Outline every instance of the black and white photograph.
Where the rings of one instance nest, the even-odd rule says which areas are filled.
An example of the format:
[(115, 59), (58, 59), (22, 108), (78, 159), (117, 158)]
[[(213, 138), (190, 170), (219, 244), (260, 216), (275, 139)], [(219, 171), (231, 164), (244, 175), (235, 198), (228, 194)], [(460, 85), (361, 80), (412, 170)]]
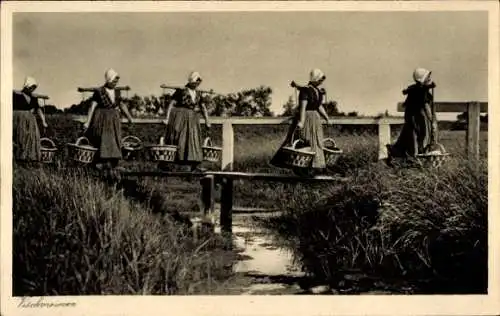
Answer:
[(2, 3), (1, 159), (2, 315), (144, 314), (284, 315), (376, 313), (393, 314), (499, 314), (498, 269), (498, 162), (499, 50), (499, 6), (497, 1), (454, 1), (348, 2), (220, 2), (27, 2)]

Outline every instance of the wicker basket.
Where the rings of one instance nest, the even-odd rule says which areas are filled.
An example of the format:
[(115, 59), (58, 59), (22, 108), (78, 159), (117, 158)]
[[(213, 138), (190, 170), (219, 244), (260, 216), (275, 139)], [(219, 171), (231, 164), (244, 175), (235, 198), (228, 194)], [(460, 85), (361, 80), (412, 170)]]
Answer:
[(173, 145), (164, 145), (163, 142), (163, 138), (160, 139), (160, 144), (148, 146), (148, 149), (150, 160), (157, 162), (174, 162), (176, 158), (177, 150), (177, 146)]
[(289, 167), (302, 168), (310, 168), (312, 164), (312, 161), (315, 155), (315, 152), (310, 151), (310, 147), (300, 148), (302, 149), (296, 149), (297, 145), (304, 141), (298, 139), (294, 141), (290, 147), (283, 147), (278, 150), (280, 151), (279, 155), (281, 158), (283, 164)]
[(331, 138), (325, 138), (323, 142), (325, 159), (327, 167), (332, 167), (330, 166), (336, 165), (335, 164), (340, 156), (343, 152), (342, 150), (337, 147), (335, 141)]
[(434, 150), (429, 150), (429, 148), (427, 148), (425, 153), (421, 154), (417, 154), (417, 158), (424, 166), (437, 167), (441, 166), (442, 164), (450, 154), (446, 152), (445, 147), (441, 144), (438, 143), (433, 145), (436, 148), (431, 148)]
[(131, 159), (138, 156), (136, 155), (144, 148), (140, 139), (134, 136), (127, 136), (122, 139), (122, 151), (124, 159), (129, 160), (127, 159)]
[[(87, 164), (92, 162), (96, 153), (98, 149), (90, 145), (89, 140), (85, 137), (81, 137), (76, 140), (75, 144), (67, 143), (69, 156), (72, 160)], [(82, 144), (83, 141), (86, 144)]]
[(220, 161), (222, 152), (222, 148), (213, 146), (210, 137), (206, 137), (203, 143), (202, 149), (203, 151), (203, 160), (212, 162), (216, 162)]
[[(57, 151), (56, 145), (54, 143), (51, 139), (47, 138), (42, 138), (40, 139), (41, 149), (41, 159), (40, 161), (44, 163), (52, 163), (54, 160), (55, 155)], [(44, 143), (48, 144), (50, 146), (45, 148)]]

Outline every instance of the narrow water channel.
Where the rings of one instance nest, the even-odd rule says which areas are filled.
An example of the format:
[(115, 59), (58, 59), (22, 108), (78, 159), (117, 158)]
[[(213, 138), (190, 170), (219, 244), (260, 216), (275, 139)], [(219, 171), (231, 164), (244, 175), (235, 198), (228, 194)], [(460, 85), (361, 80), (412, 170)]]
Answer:
[[(266, 232), (245, 220), (235, 217), (233, 224), (233, 236), (234, 248), (239, 254), (239, 259), (234, 266), (233, 270), (235, 274), (250, 280), (250, 285), (245, 285), (239, 292), (243, 295), (264, 295), (269, 294), (278, 295), (280, 294), (285, 295), (299, 294), (304, 292), (299, 285), (299, 281), (304, 275), (299, 266), (294, 265), (291, 253), (284, 249), (277, 246)], [(216, 227), (216, 233), (220, 232), (220, 227)]]

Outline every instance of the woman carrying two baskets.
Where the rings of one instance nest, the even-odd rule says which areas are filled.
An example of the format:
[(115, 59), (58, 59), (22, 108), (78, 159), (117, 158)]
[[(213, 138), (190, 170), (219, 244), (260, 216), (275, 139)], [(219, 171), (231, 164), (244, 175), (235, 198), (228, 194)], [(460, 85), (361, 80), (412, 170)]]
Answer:
[[(291, 144), (296, 134), (307, 145), (314, 154), (311, 167), (316, 172), (323, 172), (326, 168), (326, 163), (323, 148), (324, 135), (321, 120), (321, 116), (328, 122), (328, 116), (322, 104), (324, 96), (324, 90), (319, 88), (326, 78), (323, 72), (319, 69), (313, 69), (310, 73), (310, 79), (307, 86), (300, 88), (299, 99), (299, 107), (294, 117), (286, 137), (280, 149)], [(283, 158), (281, 155), (281, 150), (279, 150), (272, 159), (270, 163), (276, 167), (289, 168), (289, 166), (283, 164)], [(294, 82), (292, 82), (292, 87), (297, 87)]]
[(91, 98), (91, 105), (89, 109), (87, 120), (84, 124), (85, 134), (92, 146), (98, 149), (96, 156), (93, 163), (96, 167), (98, 163), (102, 163), (104, 168), (117, 169), (119, 162), (122, 158), (121, 143), (121, 122), (118, 107), (122, 110), (127, 117), (129, 122), (132, 123), (132, 117), (129, 112), (127, 106), (122, 102), (120, 90), (115, 89), (120, 78), (117, 72), (112, 69), (108, 69), (105, 73), (105, 84), (96, 90)]
[(38, 85), (34, 78), (30, 77), (26, 77), (22, 92), (13, 92), (13, 143), (14, 151), (13, 156), (17, 163), (36, 163), (40, 161), (41, 156), (40, 132), (38, 127), (36, 117), (32, 114), (33, 109), (37, 113), (41, 120), (44, 128), (48, 128), (43, 112), (40, 107), (38, 102), (38, 98), (33, 95)]
[[(197, 109), (201, 109), (207, 129), (211, 126), (208, 115), (201, 92), (197, 89), (202, 82), (202, 78), (198, 72), (192, 72), (188, 77), (188, 81), (184, 88), (176, 90), (172, 97), (167, 109), (166, 118), (163, 122), (167, 125), (165, 137), (167, 144), (176, 145), (177, 149), (175, 162), (181, 164), (190, 166), (191, 171), (200, 170), (199, 165), (203, 160), (202, 137), (199, 114)], [(164, 164), (160, 163), (159, 168), (165, 168)]]

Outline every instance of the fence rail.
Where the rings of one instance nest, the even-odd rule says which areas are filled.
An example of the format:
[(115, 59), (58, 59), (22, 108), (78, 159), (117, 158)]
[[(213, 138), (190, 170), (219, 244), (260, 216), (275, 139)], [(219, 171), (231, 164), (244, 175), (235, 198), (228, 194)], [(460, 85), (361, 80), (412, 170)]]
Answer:
[[(222, 125), (222, 157), (221, 170), (231, 172), (234, 160), (234, 125), (285, 125), (291, 123), (291, 117), (262, 117), (258, 118), (240, 117), (210, 117), (210, 123), (217, 125)], [(468, 112), (468, 124), (466, 138), (467, 155), (471, 158), (479, 158), (480, 114), (488, 111), (488, 102), (435, 102), (436, 112)], [(334, 125), (378, 125), (378, 156), (379, 160), (387, 158), (387, 149), (386, 145), (391, 143), (391, 125), (400, 125), (404, 123), (403, 117), (333, 117), (323, 124)], [(162, 124), (164, 118), (136, 118), (133, 123), (144, 124)], [(74, 121), (86, 122), (86, 116), (74, 116)], [(404, 111), (401, 103), (398, 103), (398, 112)], [(122, 122), (127, 123), (128, 121), (123, 118)], [(205, 122), (202, 118), (200, 122)]]

